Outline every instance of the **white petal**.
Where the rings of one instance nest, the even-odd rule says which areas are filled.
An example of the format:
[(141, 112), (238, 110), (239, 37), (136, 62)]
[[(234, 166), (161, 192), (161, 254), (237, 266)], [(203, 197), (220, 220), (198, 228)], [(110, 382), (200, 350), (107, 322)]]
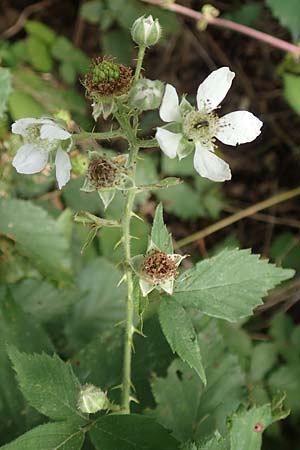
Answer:
[(220, 127), (216, 135), (219, 140), (225, 144), (229, 145), (233, 145), (241, 144), (253, 141), (260, 134), (263, 123), (255, 116), (251, 113), (247, 111), (236, 111), (226, 115), (219, 119), (218, 123)]
[(63, 140), (67, 139), (71, 137), (71, 134), (53, 122), (52, 124), (46, 124), (42, 125), (40, 132), (40, 135), (42, 139), (46, 139), (50, 141), (55, 140)]
[(171, 278), (167, 280), (160, 283), (160, 287), (166, 292), (171, 295), (173, 294), (174, 282), (174, 278)]
[(13, 123), (11, 129), (12, 129), (12, 133), (17, 134), (23, 135), (26, 134), (26, 130), (28, 127), (29, 126), (34, 124), (39, 123), (39, 120), (34, 118), (23, 118), (18, 120)]
[(143, 297), (147, 296), (153, 289), (154, 291), (155, 285), (149, 282), (142, 278), (139, 279), (139, 284)]
[(181, 122), (181, 117), (179, 105), (179, 99), (175, 88), (171, 85), (167, 83), (159, 112), (161, 119), (165, 122)]
[(205, 109), (213, 110), (222, 102), (231, 86), (233, 78), (235, 77), (235, 73), (231, 71), (228, 67), (222, 67), (212, 72), (200, 85), (197, 92), (197, 105), (199, 110)]
[(155, 136), (161, 149), (168, 157), (172, 159), (176, 157), (180, 142), (182, 137), (182, 133), (174, 133), (167, 130), (159, 127), (156, 132)]
[(56, 173), (56, 177), (58, 184), (60, 190), (70, 179), (71, 164), (69, 156), (66, 152), (61, 149), (58, 149), (56, 155), (55, 159)]
[(35, 147), (30, 144), (26, 144), (21, 146), (14, 158), (12, 164), (16, 169), (18, 173), (27, 174), (32, 174), (37, 173), (44, 169), (47, 163), (48, 159), (48, 153), (45, 151)]
[(232, 179), (231, 178), (231, 173), (229, 165), (206, 147), (199, 143), (196, 143), (196, 149), (194, 157), (194, 166), (196, 170), (201, 176), (209, 179), (213, 181), (220, 182)]

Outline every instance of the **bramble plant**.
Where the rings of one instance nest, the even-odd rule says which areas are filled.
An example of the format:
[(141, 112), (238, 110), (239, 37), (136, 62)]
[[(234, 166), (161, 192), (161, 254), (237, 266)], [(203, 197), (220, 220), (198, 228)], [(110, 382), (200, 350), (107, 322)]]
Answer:
[[(12, 125), (12, 133), (22, 136), (23, 142), (18, 149), (12, 163), (17, 172), (24, 174), (40, 173), (49, 163), (55, 166), (57, 182), (60, 190), (69, 182), (72, 170), (85, 174), (82, 192), (97, 192), (105, 209), (114, 202), (118, 193), (124, 197), (124, 209), (119, 212), (119, 219), (98, 216), (83, 210), (74, 219), (90, 228), (87, 245), (107, 228), (115, 228), (121, 236), (115, 246), (123, 248), (122, 273), (118, 284), (114, 278), (112, 302), (126, 297), (124, 318), (115, 326), (120, 317), (113, 317), (109, 336), (97, 338), (72, 359), (73, 367), (55, 355), (49, 339), (40, 339), (40, 328), (32, 324), (32, 335), (38, 337), (40, 347), (22, 351), (22, 333), (18, 333), (7, 348), (20, 388), (27, 402), (26, 408), (32, 407), (44, 416), (44, 421), (36, 419), (37, 426), (0, 448), (7, 450), (78, 450), (82, 448), (104, 450), (260, 450), (262, 441), (262, 434), (270, 425), (288, 414), (283, 408), (283, 395), (278, 394), (261, 404), (248, 400), (246, 379), (240, 368), (237, 355), (230, 353), (222, 338), (228, 329), (250, 315), (270, 289), (293, 276), (293, 270), (279, 268), (247, 250), (229, 249), (193, 265), (188, 255), (179, 254), (164, 223), (162, 203), (157, 205), (146, 253), (133, 251), (132, 218), (142, 219), (136, 212), (136, 201), (140, 195), (168, 189), (181, 183), (181, 179), (170, 177), (145, 185), (137, 178), (137, 166), (144, 149), (160, 147), (167, 157), (182, 159), (193, 153), (195, 170), (199, 175), (215, 182), (231, 180), (231, 172), (228, 164), (219, 156), (218, 141), (233, 146), (253, 141), (260, 134), (262, 122), (249, 111), (236, 111), (219, 117), (218, 108), (229, 90), (235, 75), (227, 66), (213, 71), (199, 86), (194, 107), (184, 95), (180, 100), (174, 87), (157, 80), (147, 79), (142, 69), (145, 50), (158, 42), (161, 36), (159, 20), (143, 16), (136, 20), (131, 28), (132, 39), (139, 46), (135, 71), (110, 57), (96, 58), (82, 80), (95, 122), (100, 117), (113, 122), (109, 131), (72, 133), (68, 123), (59, 118), (21, 118)], [(127, 151), (118, 155), (93, 148), (84, 156), (72, 152), (78, 142), (91, 138), (102, 140), (120, 139), (127, 143)], [(155, 138), (147, 139), (140, 137), (140, 119), (143, 112), (157, 109), (164, 124), (157, 127)], [(160, 339), (154, 338), (150, 328), (143, 327), (146, 317), (155, 324), (156, 315), (169, 347)], [(151, 393), (139, 394), (139, 386), (151, 377), (152, 400), (145, 400)], [(149, 355), (153, 355), (164, 367), (158, 375), (149, 362)], [(106, 289), (106, 278), (112, 277), (110, 267), (104, 266), (100, 289)], [(14, 304), (15, 312), (14, 323), (25, 321)], [(133, 362), (133, 353), (140, 357), (138, 365)], [(96, 318), (96, 330), (105, 319)], [(81, 283), (87, 285), (90, 280), (82, 277)], [(78, 326), (78, 333), (89, 333)], [(76, 321), (80, 323), (80, 307)], [(99, 283), (97, 277), (91, 282)], [(109, 373), (115, 374), (108, 380)]]

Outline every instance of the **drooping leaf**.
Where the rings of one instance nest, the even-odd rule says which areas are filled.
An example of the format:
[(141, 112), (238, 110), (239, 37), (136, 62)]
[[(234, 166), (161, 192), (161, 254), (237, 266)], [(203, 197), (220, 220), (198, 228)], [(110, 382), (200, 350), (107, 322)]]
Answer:
[(70, 267), (68, 251), (69, 244), (66, 238), (60, 231), (57, 224), (46, 211), (28, 201), (13, 199), (0, 199), (0, 207), (1, 211), (0, 220), (0, 232), (16, 243), (16, 246), (20, 253), (28, 257), (35, 266), (43, 273), (58, 279), (65, 278), (70, 272)]
[(79, 423), (85, 420), (83, 414), (79, 411), (77, 406), (80, 390), (80, 384), (73, 372), (70, 364), (62, 361), (59, 357), (55, 355), (51, 357), (47, 355), (29, 354), (20, 352), (14, 347), (10, 347), (9, 352), (21, 391), (29, 403), (40, 412), (54, 420), (59, 420), (76, 419)]
[(184, 308), (175, 301), (166, 297), (161, 302), (159, 310), (159, 317), (162, 328), (167, 340), (172, 348), (172, 351), (177, 353), (183, 361), (187, 362), (191, 368), (195, 369), (203, 383), (206, 384), (206, 378), (202, 360), (199, 342), (191, 320)]
[(80, 450), (84, 440), (84, 432), (77, 427), (74, 423), (62, 422), (58, 422), (56, 423), (49, 423), (41, 425), (29, 431), (10, 443), (1, 447), (1, 450)]
[(101, 418), (95, 423), (90, 432), (92, 441), (97, 450), (156, 450), (160, 449), (169, 450), (174, 450), (179, 449), (179, 443), (171, 436), (169, 432), (151, 419), (141, 415), (132, 414), (130, 415), (111, 415)]
[(196, 308), (206, 314), (233, 322), (252, 313), (255, 307), (262, 303), (262, 299), (267, 293), (271, 289), (281, 282), (290, 278), (294, 275), (294, 271), (277, 267), (265, 260), (259, 259), (258, 255), (251, 254), (249, 250), (225, 250), (216, 256), (198, 263), (196, 267), (185, 272), (177, 281), (175, 286), (174, 297), (182, 306)]
[(159, 204), (156, 209), (151, 233), (151, 239), (158, 248), (165, 253), (169, 254), (173, 253), (173, 248), (172, 237), (164, 223), (163, 214), (163, 209), (162, 204)]

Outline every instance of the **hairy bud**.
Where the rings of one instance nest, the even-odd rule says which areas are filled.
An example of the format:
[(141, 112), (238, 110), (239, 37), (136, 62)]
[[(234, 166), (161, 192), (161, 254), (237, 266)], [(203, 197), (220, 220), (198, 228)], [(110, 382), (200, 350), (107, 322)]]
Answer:
[(149, 17), (142, 16), (137, 19), (136, 20), (133, 25), (131, 31), (132, 38), (134, 42), (141, 46), (148, 47), (156, 44), (160, 40), (162, 30), (160, 25), (158, 19), (153, 19), (152, 15), (147, 16)]
[(78, 403), (78, 408), (81, 412), (90, 414), (91, 413), (95, 413), (101, 410), (105, 410), (109, 408), (109, 401), (105, 392), (104, 392), (99, 388), (90, 384), (88, 384), (83, 386), (80, 392)]

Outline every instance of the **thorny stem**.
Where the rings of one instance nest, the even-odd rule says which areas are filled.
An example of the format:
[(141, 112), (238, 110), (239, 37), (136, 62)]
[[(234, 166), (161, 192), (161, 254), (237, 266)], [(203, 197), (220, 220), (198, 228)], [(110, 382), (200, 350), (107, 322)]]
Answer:
[[(295, 45), (273, 36), (266, 33), (262, 32), (241, 24), (228, 20), (220, 18), (212, 18), (209, 20), (209, 24), (233, 30), (246, 35), (263, 42), (267, 43), (272, 46), (278, 48), (287, 52), (290, 52), (299, 57), (300, 55), (300, 46)], [(204, 18), (203, 14), (199, 12), (179, 4), (173, 3), (168, 2), (164, 0), (142, 0), (144, 2), (160, 6), (163, 8), (167, 9), (194, 19), (200, 22)]]
[(73, 134), (72, 137), (74, 140), (81, 139), (85, 139), (89, 138), (103, 140), (114, 138), (117, 138), (124, 137), (124, 132), (120, 129), (116, 129), (118, 130), (113, 130), (105, 132), (93, 133), (95, 132), (84, 132)]
[[(134, 328), (134, 298), (133, 275), (131, 267), (131, 236), (130, 227), (133, 210), (134, 202), (137, 190), (133, 189), (127, 191), (125, 206), (122, 222), (123, 237), (123, 243), (125, 255), (125, 274), (127, 285), (126, 318), (126, 322), (124, 342), (123, 371), (122, 386), (121, 412), (125, 414), (130, 413), (131, 374), (132, 352)], [(132, 127), (130, 118), (123, 109), (120, 103), (118, 110), (115, 114), (115, 117), (119, 123), (129, 144), (129, 148), (128, 169), (133, 180), (135, 179), (137, 157), (140, 146), (137, 137), (138, 122), (136, 114), (134, 118)], [(138, 59), (134, 79), (134, 83), (138, 80), (140, 75), (145, 51), (145, 47), (139, 47)]]
[(134, 83), (139, 80), (141, 70), (146, 48), (145, 46), (139, 46), (137, 61), (134, 78)]

